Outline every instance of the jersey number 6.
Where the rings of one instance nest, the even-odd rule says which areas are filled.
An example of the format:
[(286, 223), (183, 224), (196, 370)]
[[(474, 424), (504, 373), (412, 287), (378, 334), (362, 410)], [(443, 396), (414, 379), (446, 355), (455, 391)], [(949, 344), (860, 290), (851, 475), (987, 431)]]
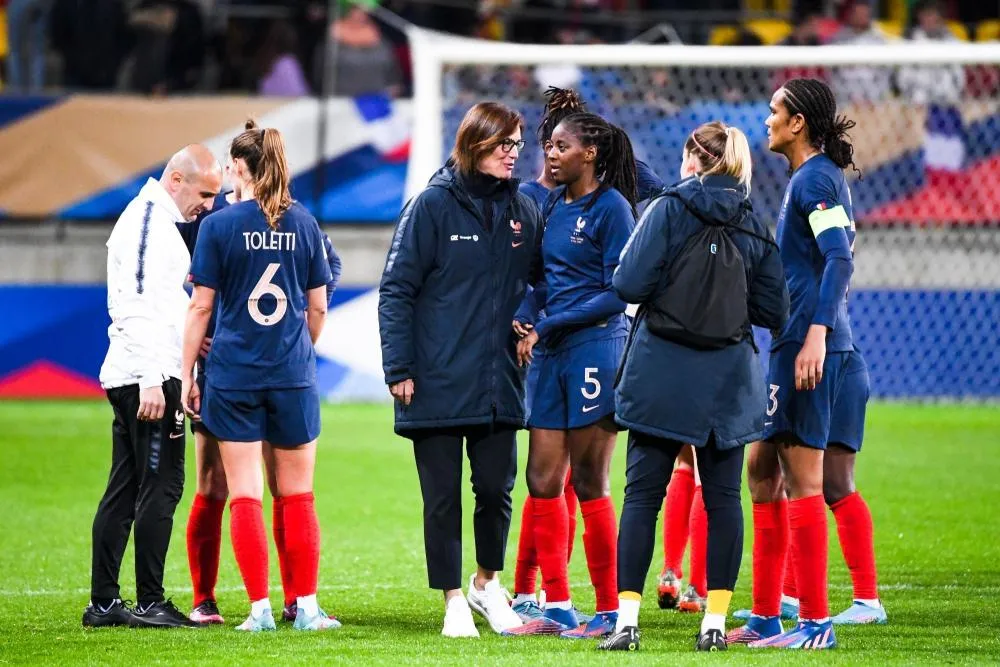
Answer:
[[(585, 369), (584, 385), (580, 390), (583, 397), (588, 400), (592, 400), (598, 397), (601, 391), (601, 384), (594, 374), (598, 373), (599, 369), (595, 367), (589, 367)], [(590, 385), (595, 386), (592, 392), (587, 390)]]
[[(270, 263), (253, 289), (248, 299), (248, 310), (250, 315), (255, 322), (264, 326), (273, 326), (282, 320), (287, 310), (287, 297), (283, 290), (277, 285), (271, 282), (280, 267), (280, 263)], [(276, 299), (276, 308), (271, 314), (266, 315), (260, 310), (259, 299), (267, 293)]]

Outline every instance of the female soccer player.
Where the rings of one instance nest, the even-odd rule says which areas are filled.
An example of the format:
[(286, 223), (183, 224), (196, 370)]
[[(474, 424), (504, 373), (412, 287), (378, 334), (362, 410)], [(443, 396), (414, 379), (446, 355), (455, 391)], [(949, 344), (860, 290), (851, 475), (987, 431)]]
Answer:
[[(264, 457), (264, 441), (270, 444), (277, 495), (282, 497), (285, 547), (297, 605), (295, 629), (322, 630), (340, 627), (337, 621), (320, 612), (316, 596), (319, 554), (319, 531), (312, 492), (316, 442), (320, 427), (314, 344), (324, 325), (327, 303), (326, 286), (331, 279), (320, 230), (314, 218), (288, 194), (289, 172), (279, 131), (258, 127), (251, 121), (229, 147), (243, 200), (217, 213), (199, 234), (191, 269), (194, 290), (185, 331), (182, 373), (182, 399), (190, 415), (198, 415), (218, 440), (229, 492), (233, 549), (251, 602), (250, 617), (236, 629), (246, 631), (274, 630), (275, 626), (268, 597), (268, 552), (261, 502), (263, 491), (260, 470)], [(217, 299), (220, 303), (213, 343), (206, 362), (206, 386), (203, 400), (192, 373)]]
[[(188, 562), (192, 583), (194, 607), (188, 618), (202, 624), (223, 624), (224, 620), (218, 607), (215, 594), (219, 566), (223, 512), (229, 493), (217, 438), (199, 421), (191, 420), (191, 429), (195, 436), (196, 476), (196, 494), (191, 507), (186, 530)], [(272, 529), (278, 554), (284, 597), (283, 619), (292, 623), (296, 617), (295, 595), (291, 588), (284, 537), (283, 498), (278, 494), (273, 467), (266, 465), (268, 487), (273, 499)], [(240, 201), (240, 191), (235, 189), (218, 196), (211, 212), (203, 214), (191, 223), (178, 223), (178, 228), (192, 257), (202, 222), (213, 212)], [(328, 236), (324, 233), (323, 241), (332, 276), (331, 282), (326, 285), (329, 306), (341, 272), (341, 261)], [(204, 395), (205, 379), (204, 361), (210, 346), (215, 327), (215, 312), (207, 325), (206, 340), (197, 363), (197, 384)], [(265, 464), (273, 463), (273, 457), (268, 456), (269, 444), (264, 442)], [(231, 159), (225, 166), (226, 176), (231, 179)]]
[[(445, 593), (445, 615), (442, 634), (451, 637), (478, 637), (470, 607), (486, 618), (497, 633), (521, 625), (501, 589), (498, 574), (503, 568), (512, 507), (511, 493), (516, 475), (516, 430), (524, 426), (523, 376), (516, 363), (516, 339), (510, 327), (532, 273), (543, 231), (538, 210), (528, 197), (519, 193), (512, 173), (522, 147), (523, 120), (517, 111), (493, 101), (474, 105), (462, 119), (449, 161), (401, 212), (379, 288), (379, 320), (385, 378), (395, 402), (395, 431), (412, 440), (424, 507), (424, 537), (429, 586)], [(464, 444), (470, 460), (476, 505), (474, 517), (478, 571), (470, 577), (467, 599), (462, 597), (462, 455)]]
[[(850, 191), (842, 170), (853, 164), (853, 148), (845, 135), (856, 123), (836, 114), (836, 101), (828, 85), (816, 79), (791, 79), (773, 95), (767, 120), (769, 149), (787, 157), (792, 174), (779, 216), (777, 238), (791, 299), (790, 320), (771, 344), (767, 422), (764, 440), (751, 449), (747, 472), (754, 507), (753, 614), (746, 626), (730, 632), (730, 641), (750, 642), (751, 647), (824, 649), (836, 647), (827, 598), (828, 535), (825, 503), (833, 508), (846, 559), (852, 572), (862, 572), (866, 588), (855, 591), (859, 609), (871, 619), (886, 619), (876, 594), (871, 518), (867, 505), (853, 487), (854, 459), (862, 440), (868, 381), (865, 361), (854, 346), (846, 300), (853, 264), (855, 229)], [(779, 613), (782, 580), (789, 548), (800, 605), (798, 625), (783, 633)]]
[[(569, 638), (598, 637), (612, 630), (617, 612), (615, 511), (609, 495), (608, 471), (618, 429), (613, 422), (613, 384), (627, 333), (626, 304), (611, 291), (611, 276), (634, 225), (636, 178), (631, 144), (625, 132), (592, 113), (575, 113), (563, 119), (552, 133), (547, 155), (551, 174), (560, 186), (548, 200), (542, 251), (546, 316), (519, 342), (518, 355), (522, 363), (531, 361), (534, 344), (544, 339), (547, 353), (542, 358), (529, 423), (532, 433), (527, 471), (533, 513), (535, 548), (545, 584), (546, 608), (543, 616), (505, 634), (515, 635), (560, 633)], [(567, 516), (563, 486), (568, 466), (585, 521), (584, 547), (597, 598), (597, 615), (581, 628), (570, 598), (567, 571)]]
[(759, 438), (763, 432), (764, 384), (750, 326), (779, 327), (787, 317), (788, 298), (777, 250), (764, 224), (753, 214), (748, 201), (752, 171), (749, 144), (741, 131), (715, 122), (698, 127), (684, 144), (684, 160), (698, 176), (681, 181), (649, 206), (627, 247), (612, 281), (619, 298), (643, 305), (636, 321), (616, 395), (617, 422), (629, 429), (626, 493), (622, 512), (618, 556), (619, 611), (615, 633), (599, 645), (603, 650), (637, 650), (639, 646), (638, 615), (642, 590), (653, 553), (656, 518), (676, 456), (686, 442), (695, 446), (708, 518), (708, 578), (707, 609), (696, 646), (700, 650), (726, 649), (724, 622), (742, 556), (742, 514), (740, 496), (743, 446)]
[[(707, 592), (707, 519), (700, 480), (697, 473), (696, 461), (693, 446), (685, 445), (680, 451), (668, 485), (663, 507), (664, 514), (663, 535), (664, 565), (658, 580), (658, 604), (661, 609), (677, 609), (682, 612), (699, 613), (704, 612)], [(682, 565), (684, 553), (690, 541), (689, 567), (689, 585), (682, 591), (683, 570)]]

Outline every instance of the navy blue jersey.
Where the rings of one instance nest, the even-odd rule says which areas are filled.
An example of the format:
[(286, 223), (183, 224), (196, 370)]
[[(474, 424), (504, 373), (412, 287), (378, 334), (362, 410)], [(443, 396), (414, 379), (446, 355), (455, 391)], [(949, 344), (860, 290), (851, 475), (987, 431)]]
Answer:
[(639, 203), (649, 199), (658, 194), (664, 189), (665, 184), (662, 180), (649, 165), (639, 159), (635, 160), (636, 170), (636, 179), (637, 199)]
[(309, 334), (305, 316), (308, 290), (327, 285), (332, 279), (320, 229), (314, 217), (297, 201), (281, 217), (277, 230), (271, 230), (257, 201), (247, 201), (232, 205), (210, 216), (199, 233), (192, 264), (192, 282), (216, 290), (219, 304), (218, 324), (205, 368), (213, 386), (222, 389), (256, 390), (306, 387), (315, 382), (315, 352)]
[[(613, 291), (612, 278), (621, 253), (632, 232), (635, 222), (631, 207), (625, 198), (614, 189), (604, 189), (588, 210), (593, 195), (587, 195), (567, 204), (564, 199), (565, 188), (557, 188), (551, 195), (542, 243), (542, 255), (546, 296), (543, 306), (547, 316), (536, 324), (537, 333), (549, 345), (553, 345), (552, 335), (580, 330), (579, 335), (572, 335), (572, 343), (627, 334), (627, 327), (624, 312), (626, 305)], [(560, 336), (559, 343), (571, 341)]]
[(791, 342), (802, 343), (810, 326), (819, 323), (828, 328), (826, 344), (827, 352), (849, 352), (854, 348), (846, 297), (853, 266), (853, 250), (855, 238), (855, 226), (850, 190), (842, 170), (823, 153), (808, 160), (795, 171), (789, 182), (779, 216), (776, 236), (790, 297), (790, 318), (772, 344), (772, 350)]
[(540, 212), (544, 210), (545, 203), (551, 191), (538, 181), (535, 180), (523, 182), (519, 185), (519, 192), (526, 195), (534, 201)]
[[(215, 199), (211, 210), (203, 212), (196, 217), (194, 221), (176, 223), (179, 231), (192, 257), (194, 254), (196, 243), (203, 220), (211, 214), (229, 206), (229, 202), (227, 198), (230, 193), (220, 193)], [(206, 332), (206, 337), (213, 337), (216, 324), (217, 308), (211, 315)]]

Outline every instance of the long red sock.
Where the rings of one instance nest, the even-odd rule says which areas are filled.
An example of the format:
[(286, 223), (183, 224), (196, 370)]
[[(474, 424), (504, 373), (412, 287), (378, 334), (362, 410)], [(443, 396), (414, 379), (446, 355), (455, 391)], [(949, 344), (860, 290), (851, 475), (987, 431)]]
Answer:
[(795, 555), (794, 564), (800, 603), (800, 620), (818, 620), (828, 618), (829, 612), (827, 592), (828, 536), (826, 508), (822, 494), (790, 501), (788, 508), (790, 531), (790, 539)]
[(186, 531), (187, 552), (192, 583), (194, 604), (197, 605), (206, 600), (215, 600), (215, 586), (217, 582), (220, 558), (222, 522), (226, 501), (213, 499), (198, 493), (194, 499), (189, 516)]
[(567, 562), (571, 560), (574, 547), (577, 524), (577, 518), (578, 498), (574, 488), (571, 483), (571, 470), (568, 469), (566, 479), (564, 483), (564, 495), (566, 500), (568, 527)]
[(873, 523), (868, 505), (859, 493), (856, 491), (830, 506), (835, 518), (841, 549), (852, 579), (855, 599), (878, 599), (877, 578), (873, 539)]
[(797, 599), (798, 595), (795, 576), (795, 554), (794, 549), (789, 547), (784, 572), (784, 581), (782, 589), (782, 594), (788, 597)]
[(761, 616), (778, 616), (780, 612), (781, 587), (789, 538), (788, 502), (784, 499), (776, 502), (753, 504), (753, 522), (754, 538), (752, 556), (752, 567), (753, 573), (752, 584), (753, 614)]
[(279, 496), (273, 498), (272, 521), (272, 531), (278, 556), (283, 593), (283, 601), (286, 606), (296, 601), (296, 597), (293, 590), (292, 579), (287, 552), (285, 533), (284, 498)]
[(237, 563), (251, 602), (268, 598), (268, 552), (267, 537), (261, 501), (256, 499), (243, 497), (230, 499), (230, 520), (231, 538)]
[(537, 557), (541, 571), (547, 602), (564, 602), (570, 599), (567, 566), (568, 523), (565, 496), (561, 495), (556, 498), (549, 499), (537, 498), (532, 499), (534, 538)]
[(596, 598), (596, 610), (601, 613), (618, 610), (617, 563), (617, 523), (614, 506), (609, 496), (580, 503), (585, 530), (583, 538), (588, 567)]
[(683, 578), (682, 562), (689, 535), (689, 520), (695, 487), (693, 470), (686, 467), (679, 467), (674, 470), (668, 486), (664, 503), (663, 539), (664, 549), (664, 570), (672, 570), (678, 578)]
[(286, 549), (292, 591), (296, 597), (313, 595), (317, 592), (320, 549), (320, 530), (315, 510), (313, 492), (284, 497), (283, 505)]
[(536, 590), (536, 582), (539, 569), (534, 540), (534, 527), (533, 498), (529, 495), (525, 500), (522, 511), (517, 556), (514, 579), (514, 593), (519, 594), (534, 594)]
[(702, 494), (702, 486), (696, 486), (690, 514), (690, 584), (694, 586), (699, 596), (707, 597), (707, 515)]

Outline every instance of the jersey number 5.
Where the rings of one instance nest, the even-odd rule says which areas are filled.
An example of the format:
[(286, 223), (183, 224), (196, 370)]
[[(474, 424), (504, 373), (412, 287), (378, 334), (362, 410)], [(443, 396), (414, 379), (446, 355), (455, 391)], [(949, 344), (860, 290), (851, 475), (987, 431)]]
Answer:
[[(589, 367), (585, 369), (585, 375), (584, 382), (585, 386), (580, 389), (583, 397), (588, 400), (592, 400), (598, 397), (601, 391), (601, 385), (598, 379), (594, 375), (600, 370), (595, 367)], [(587, 391), (590, 385), (594, 386), (593, 391)]]
[[(248, 310), (250, 315), (255, 322), (264, 326), (273, 326), (282, 320), (287, 310), (287, 297), (282, 288), (271, 282), (280, 267), (280, 263), (270, 263), (253, 289), (248, 299)], [(266, 315), (260, 310), (259, 299), (264, 295), (272, 295), (276, 301), (276, 306), (272, 314)]]

